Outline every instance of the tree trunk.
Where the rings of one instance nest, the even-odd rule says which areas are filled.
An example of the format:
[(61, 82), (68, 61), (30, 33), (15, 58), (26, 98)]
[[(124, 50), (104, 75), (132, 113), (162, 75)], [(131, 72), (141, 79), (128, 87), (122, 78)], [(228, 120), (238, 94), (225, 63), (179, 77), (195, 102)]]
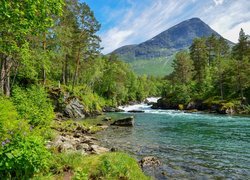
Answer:
[(9, 57), (4, 57), (4, 55), (2, 60), (1, 67), (1, 82), (0, 84), (1, 88), (1, 92), (5, 94), (3, 95), (10, 96), (10, 75), (12, 64), (12, 59)]
[(224, 98), (223, 83), (222, 80), (222, 75), (220, 73), (220, 91), (222, 101)]
[(73, 91), (76, 84), (77, 84), (78, 74), (80, 62), (80, 49), (79, 47), (78, 51), (76, 65), (74, 76), (73, 81), (72, 87), (72, 91)]
[(217, 56), (219, 57), (218, 61), (219, 65), (218, 63), (219, 75), (220, 90), (221, 99), (223, 100), (224, 98), (223, 81), (223, 73), (222, 75), (223, 71), (222, 73), (221, 63), (221, 59), (220, 55)]
[(66, 54), (64, 64), (63, 62), (62, 73), (62, 84), (68, 85), (68, 54)]
[[(46, 83), (46, 73), (45, 66), (43, 63), (42, 75), (43, 73), (43, 85), (47, 84)], [(44, 36), (43, 47), (44, 53), (46, 53), (46, 45), (47, 47), (46, 42), (46, 32), (44, 32)]]
[(1, 79), (0, 85), (1, 89), (1, 93), (4, 93), (4, 85), (6, 74), (5, 66), (6, 60), (3, 56), (2, 58), (1, 65), (1, 76), (0, 77), (1, 77), (0, 81)]
[(242, 85), (241, 74), (240, 70), (242, 66), (241, 63), (241, 62), (240, 60), (237, 64), (237, 70), (238, 82), (238, 86), (240, 93), (241, 100), (242, 99), (244, 99), (244, 97)]

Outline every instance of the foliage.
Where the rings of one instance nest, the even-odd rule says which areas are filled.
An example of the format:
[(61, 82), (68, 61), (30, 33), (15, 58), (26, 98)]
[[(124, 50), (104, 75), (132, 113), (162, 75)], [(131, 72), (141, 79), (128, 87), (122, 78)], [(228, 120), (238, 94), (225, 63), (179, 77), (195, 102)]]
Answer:
[[(205, 38), (198, 38), (194, 40), (190, 48), (190, 52), (180, 52), (176, 54), (173, 64), (174, 71), (166, 77), (168, 84), (165, 84), (164, 89), (162, 93), (164, 98), (165, 97), (171, 98), (169, 101), (176, 103), (187, 103), (191, 100), (195, 100), (199, 99), (204, 100), (209, 99), (212, 97), (219, 97), (218, 100), (222, 102), (218, 103), (223, 106), (222, 109), (235, 108), (230, 102), (233, 99), (240, 97), (242, 102), (249, 103), (249, 89), (250, 83), (249, 79), (250, 61), (250, 42), (242, 29), (239, 36), (239, 41), (232, 49), (231, 53), (229, 47), (225, 39), (216, 37), (215, 35)], [(226, 104), (222, 105), (225, 99)], [(172, 93), (172, 97), (168, 95)]]
[(21, 119), (24, 119), (28, 121), (30, 125), (37, 126), (49, 126), (54, 116), (53, 108), (51, 102), (48, 100), (47, 95), (44, 89), (44, 88), (37, 86), (30, 86), (32, 87), (26, 89), (22, 88), (16, 86), (13, 90), (13, 101), (16, 107), (18, 113)]
[(24, 120), (19, 120), (17, 113), (13, 104), (8, 99), (0, 98), (0, 130), (1, 134), (0, 139), (1, 144), (0, 149), (0, 179), (13, 179), (17, 178), (27, 179), (31, 177), (36, 173), (41, 171), (45, 171), (48, 167), (48, 161), (50, 157), (50, 154), (44, 145), (44, 141), (43, 137)]

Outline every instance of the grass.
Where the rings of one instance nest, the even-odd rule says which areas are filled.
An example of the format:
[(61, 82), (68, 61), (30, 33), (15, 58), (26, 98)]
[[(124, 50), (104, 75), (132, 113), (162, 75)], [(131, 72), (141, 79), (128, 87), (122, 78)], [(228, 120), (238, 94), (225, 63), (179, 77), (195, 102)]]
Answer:
[(91, 133), (95, 133), (103, 129), (99, 126), (96, 125), (98, 124), (86, 122), (82, 120), (74, 121), (76, 120), (67, 120), (65, 121), (59, 121), (61, 122), (54, 121), (52, 125), (52, 128), (57, 130), (60, 131), (60, 130), (62, 131), (71, 133), (74, 132), (77, 127), (80, 127), (86, 131), (86, 132)]
[(135, 61), (130, 63), (131, 66), (135, 72), (139, 75), (144, 75), (142, 74), (157, 76), (162, 77), (167, 75), (171, 73), (173, 70), (171, 66), (172, 64), (173, 58), (169, 57), (170, 58), (158, 58), (147, 60), (137, 60)]
[(124, 180), (147, 180), (152, 179), (144, 175), (138, 164), (135, 159), (124, 153), (118, 152), (111, 152), (113, 153), (108, 153), (100, 155), (83, 156), (79, 154), (75, 153), (69, 154), (56, 154), (52, 162), (51, 172), (43, 176), (38, 176), (33, 179), (63, 179), (67, 176), (70, 176), (71, 179), (78, 180), (98, 179), (113, 180), (119, 179)]

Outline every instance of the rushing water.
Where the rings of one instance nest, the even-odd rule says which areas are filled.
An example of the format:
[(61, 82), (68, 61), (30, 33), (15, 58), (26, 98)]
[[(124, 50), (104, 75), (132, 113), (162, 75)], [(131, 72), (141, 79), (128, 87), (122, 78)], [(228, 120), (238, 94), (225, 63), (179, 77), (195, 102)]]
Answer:
[(135, 118), (135, 127), (131, 128), (116, 127), (112, 127), (98, 135), (104, 145), (115, 147), (128, 152), (138, 158), (152, 155), (158, 157), (164, 164), (164, 170), (167, 178), (184, 179), (182, 178), (193, 179), (250, 179), (250, 117), (227, 116), (199, 113), (191, 114), (178, 111), (166, 110), (152, 110), (147, 106), (142, 104), (123, 108), (126, 110), (136, 109), (145, 110), (145, 113), (132, 114), (128, 113), (114, 114), (110, 114), (111, 116), (115, 115), (124, 116), (133, 115)]

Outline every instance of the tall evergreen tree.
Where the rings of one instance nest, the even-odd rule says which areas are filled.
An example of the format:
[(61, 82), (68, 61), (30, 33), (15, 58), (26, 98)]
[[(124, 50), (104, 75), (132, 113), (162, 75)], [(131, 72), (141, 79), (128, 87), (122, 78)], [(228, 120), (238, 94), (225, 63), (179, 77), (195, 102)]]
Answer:
[(189, 53), (185, 51), (182, 51), (177, 53), (173, 62), (172, 66), (174, 69), (173, 74), (178, 82), (185, 85), (189, 83), (192, 79), (193, 75), (193, 63), (191, 59), (190, 58)]
[(206, 44), (206, 39), (204, 38), (195, 38), (190, 48), (190, 54), (191, 58), (193, 61), (195, 73), (194, 77), (198, 84), (198, 86), (200, 89), (206, 77), (206, 69), (209, 63), (208, 58), (208, 54)]
[(233, 57), (235, 60), (236, 65), (236, 69), (237, 75), (236, 73), (237, 79), (237, 88), (240, 94), (240, 96), (243, 100), (244, 98), (244, 90), (246, 87), (249, 81), (249, 71), (250, 53), (250, 49), (248, 37), (245, 34), (243, 29), (241, 29), (239, 35), (238, 43), (233, 47), (233, 52), (232, 50)]

